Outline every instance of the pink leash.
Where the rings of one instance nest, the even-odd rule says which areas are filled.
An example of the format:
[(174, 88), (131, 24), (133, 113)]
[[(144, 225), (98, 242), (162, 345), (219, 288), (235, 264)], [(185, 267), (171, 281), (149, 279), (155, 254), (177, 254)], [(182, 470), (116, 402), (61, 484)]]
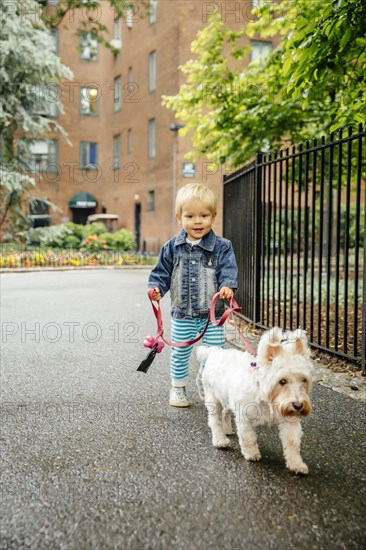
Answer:
[(230, 314), (235, 311), (241, 313), (242, 309), (237, 303), (234, 298), (230, 298), (230, 306), (223, 314), (219, 321), (216, 321), (215, 312), (215, 306), (220, 295), (219, 291), (214, 295), (211, 302), (210, 311), (204, 329), (195, 339), (177, 343), (166, 340), (164, 336), (162, 317), (159, 301), (157, 302), (157, 306), (153, 303), (152, 296), (154, 289), (149, 289), (148, 294), (153, 310), (155, 316), (157, 320), (157, 330), (156, 337), (148, 336), (145, 339), (143, 343), (145, 347), (152, 348), (157, 343), (157, 353), (160, 353), (164, 346), (164, 343), (170, 346), (177, 347), (182, 347), (193, 344), (200, 340), (204, 335), (208, 327), (210, 321), (214, 326), (222, 326), (226, 321)]
[[(204, 329), (195, 339), (177, 343), (166, 340), (164, 336), (162, 317), (159, 301), (156, 306), (152, 299), (152, 294), (155, 289), (149, 289), (148, 294), (157, 322), (157, 330), (155, 338), (151, 336), (147, 336), (143, 343), (145, 347), (152, 348), (148, 355), (140, 364), (137, 370), (146, 373), (153, 361), (157, 353), (161, 352), (165, 344), (175, 347), (182, 347), (193, 344), (200, 340), (204, 335), (208, 327), (210, 321), (214, 326), (220, 326), (224, 324), (230, 314), (235, 311), (241, 313), (242, 309), (237, 303), (234, 298), (230, 298), (230, 307), (226, 309), (219, 321), (216, 321), (215, 312), (215, 306), (220, 294), (219, 291), (214, 295), (211, 302), (210, 311)], [(241, 334), (236, 324), (234, 323), (240, 337), (250, 352), (255, 355), (254, 350)], [(257, 366), (254, 362), (252, 366)]]

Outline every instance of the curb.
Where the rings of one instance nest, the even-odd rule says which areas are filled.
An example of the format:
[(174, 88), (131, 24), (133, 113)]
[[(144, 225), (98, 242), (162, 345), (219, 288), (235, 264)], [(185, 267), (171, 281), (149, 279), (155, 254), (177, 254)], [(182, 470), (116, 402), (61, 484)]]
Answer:
[(152, 269), (154, 266), (144, 265), (125, 265), (121, 266), (84, 266), (44, 267), (33, 267), (27, 268), (23, 267), (19, 268), (0, 268), (0, 274), (11, 273), (38, 272), (47, 271), (47, 272), (54, 271), (69, 271), (92, 270), (109, 270), (138, 269)]

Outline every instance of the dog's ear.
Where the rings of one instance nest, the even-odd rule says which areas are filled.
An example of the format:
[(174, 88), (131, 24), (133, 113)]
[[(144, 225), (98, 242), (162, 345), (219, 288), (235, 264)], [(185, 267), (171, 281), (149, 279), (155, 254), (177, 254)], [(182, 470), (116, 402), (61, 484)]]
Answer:
[(276, 343), (262, 342), (263, 344), (258, 346), (258, 358), (261, 364), (270, 364), (282, 351), (282, 347), (280, 343)]
[(297, 339), (295, 343), (295, 347), (296, 351), (298, 354), (305, 355), (306, 350), (307, 346), (303, 339)]
[(282, 350), (281, 343), (282, 333), (281, 329), (276, 327), (268, 331), (263, 334), (258, 345), (257, 355), (259, 360), (262, 364), (268, 364), (272, 362), (274, 358), (280, 354)]
[(274, 358), (280, 354), (282, 350), (281, 345), (278, 343), (269, 343), (266, 350), (266, 354), (265, 358), (266, 362), (272, 362)]
[(297, 330), (293, 332), (295, 348), (296, 353), (304, 356), (308, 358), (310, 357), (311, 353), (308, 343), (306, 332), (300, 329), (297, 329)]

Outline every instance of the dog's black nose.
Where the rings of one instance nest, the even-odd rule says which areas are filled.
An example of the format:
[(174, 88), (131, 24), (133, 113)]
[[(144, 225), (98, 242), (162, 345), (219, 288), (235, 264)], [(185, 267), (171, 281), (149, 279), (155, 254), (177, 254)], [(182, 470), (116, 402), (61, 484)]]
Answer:
[(298, 401), (297, 402), (293, 402), (293, 407), (296, 411), (300, 411), (303, 407), (303, 403)]

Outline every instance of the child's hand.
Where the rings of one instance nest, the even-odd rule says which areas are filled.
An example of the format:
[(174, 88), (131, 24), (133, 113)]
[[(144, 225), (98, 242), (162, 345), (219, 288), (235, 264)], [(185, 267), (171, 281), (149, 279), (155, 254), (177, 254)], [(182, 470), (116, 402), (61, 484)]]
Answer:
[(154, 288), (152, 293), (152, 297), (151, 295), (153, 301), (159, 301), (161, 298), (160, 292), (158, 288)]
[(220, 298), (223, 299), (229, 299), (233, 297), (234, 293), (232, 288), (227, 287), (223, 287), (220, 291)]

